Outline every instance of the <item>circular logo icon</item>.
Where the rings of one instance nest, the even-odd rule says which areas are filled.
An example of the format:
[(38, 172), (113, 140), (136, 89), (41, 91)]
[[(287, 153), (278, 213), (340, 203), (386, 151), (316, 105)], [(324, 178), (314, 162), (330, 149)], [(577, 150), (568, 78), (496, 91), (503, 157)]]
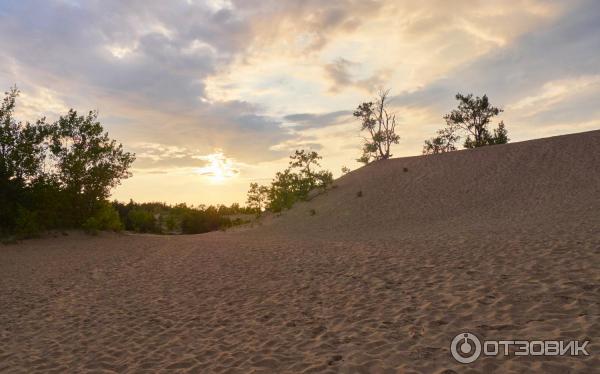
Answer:
[(451, 352), (453, 357), (459, 362), (465, 364), (471, 363), (475, 361), (480, 356), (481, 352), (481, 343), (478, 338), (474, 335), (470, 333), (466, 332), (467, 333), (461, 333), (454, 337), (451, 343)]

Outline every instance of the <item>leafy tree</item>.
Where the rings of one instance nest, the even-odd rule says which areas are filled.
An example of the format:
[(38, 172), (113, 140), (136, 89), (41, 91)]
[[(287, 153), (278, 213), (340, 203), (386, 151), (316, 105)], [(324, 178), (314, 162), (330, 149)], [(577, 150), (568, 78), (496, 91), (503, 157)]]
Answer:
[(89, 217), (82, 226), (84, 229), (90, 233), (95, 234), (99, 231), (113, 231), (118, 232), (123, 229), (123, 224), (116, 209), (109, 202), (102, 202), (92, 217)]
[(448, 127), (441, 129), (437, 131), (437, 136), (430, 139), (426, 140), (423, 149), (423, 154), (435, 154), (448, 152), (457, 150), (455, 144), (458, 141), (459, 137), (456, 133), (454, 127), (448, 126)]
[(47, 124), (44, 118), (32, 123), (14, 120), (14, 113), (19, 91), (13, 86), (6, 94), (0, 105), (0, 207), (0, 235), (16, 234), (23, 237), (31, 236), (33, 232), (46, 229), (80, 227), (87, 223), (91, 226), (103, 225), (107, 218), (105, 204), (111, 188), (118, 184), (121, 179), (129, 176), (128, 170), (135, 157), (122, 150), (122, 146), (109, 138), (98, 121), (96, 113), (92, 112), (86, 117), (80, 116), (73, 110), (53, 124)]
[[(459, 129), (464, 131), (467, 135), (464, 145), (465, 148), (474, 148), (494, 144), (499, 144), (508, 142), (507, 134), (503, 122), (501, 128), (494, 130), (493, 136), (488, 128), (492, 118), (500, 114), (503, 110), (499, 108), (492, 106), (487, 96), (475, 97), (472, 94), (464, 95), (457, 93), (456, 98), (459, 102), (458, 108), (453, 110), (444, 117), (448, 128), (452, 131)], [(500, 138), (495, 138), (501, 130)]]
[(363, 154), (357, 161), (367, 164), (373, 159), (376, 160), (387, 159), (391, 157), (390, 148), (392, 144), (398, 144), (400, 137), (395, 133), (396, 121), (395, 114), (389, 112), (388, 98), (389, 90), (383, 90), (379, 92), (375, 102), (366, 102), (359, 105), (353, 114), (356, 117), (361, 121), (361, 131), (367, 130), (368, 134), (368, 138), (364, 138), (363, 150)]
[(496, 144), (506, 144), (509, 140), (504, 123), (501, 121), (496, 129), (494, 129), (490, 132), (489, 125), (493, 117), (499, 115), (503, 110), (491, 105), (487, 96), (479, 97), (475, 97), (471, 94), (467, 95), (463, 95), (459, 93), (455, 96), (459, 103), (458, 108), (453, 110), (448, 114), (443, 117), (446, 122), (446, 127), (437, 131), (437, 136), (430, 139), (426, 140), (423, 149), (423, 154), (429, 154), (442, 153), (456, 150), (456, 143), (460, 138), (466, 134), (466, 138), (464, 144), (464, 148), (473, 148)]
[(143, 232), (141, 233), (152, 232), (157, 232), (158, 230), (155, 217), (151, 211), (141, 208), (136, 207), (129, 211), (127, 217), (132, 229), (137, 232)]
[(0, 108), (0, 178), (22, 182), (28, 181), (39, 176), (42, 171), (43, 163), (45, 156), (44, 152), (45, 150), (43, 142), (48, 132), (48, 128), (43, 117), (34, 124), (17, 122), (13, 117), (16, 100), (19, 94), (19, 90), (15, 86), (6, 92)]
[(266, 206), (268, 200), (269, 188), (265, 186), (260, 185), (257, 183), (251, 183), (250, 188), (247, 194), (247, 202), (248, 206), (256, 210), (257, 215), (260, 215), (263, 210)]
[(493, 135), (490, 140), (490, 144), (507, 144), (510, 139), (508, 138), (508, 134), (503, 121), (501, 121), (498, 126), (498, 128), (493, 130)]
[[(17, 88), (13, 87), (6, 94), (0, 105), (0, 207), (0, 234), (5, 234), (17, 231), (23, 231), (23, 226), (40, 228), (39, 217), (31, 205), (33, 201), (31, 187), (43, 174), (43, 169), (45, 154), (44, 138), (47, 134), (48, 129), (43, 118), (33, 124), (18, 122), (13, 118), (16, 102), (19, 92)], [(26, 229), (27, 233), (32, 230)], [(30, 234), (23, 234), (24, 237)]]
[(309, 192), (315, 188), (325, 189), (333, 181), (332, 173), (325, 170), (316, 171), (315, 168), (321, 166), (319, 162), (323, 157), (314, 151), (296, 150), (294, 155), (290, 156), (289, 169), (291, 170), (298, 169), (297, 176), (298, 174), (297, 180), (298, 184), (297, 188), (301, 199), (306, 198)]
[(254, 208), (265, 206), (271, 211), (278, 212), (282, 210), (291, 208), (295, 202), (305, 200), (308, 198), (310, 192), (315, 189), (326, 189), (333, 181), (333, 176), (331, 172), (326, 170), (316, 170), (320, 165), (319, 161), (322, 157), (317, 152), (301, 150), (296, 150), (294, 154), (290, 156), (289, 166), (283, 171), (277, 172), (271, 183), (270, 187), (260, 186), (256, 183), (252, 183), (248, 192), (248, 204)]
[(123, 151), (122, 145), (111, 139), (97, 120), (97, 112), (90, 111), (86, 116), (79, 116), (76, 111), (70, 110), (68, 114), (59, 118), (52, 128), (50, 149), (56, 161), (58, 170), (57, 177), (62, 188), (72, 199), (74, 211), (75, 223), (82, 223), (84, 217), (89, 216), (96, 207), (96, 202), (107, 199), (111, 189), (120, 183), (121, 179), (127, 178), (131, 175), (128, 170), (135, 158), (133, 154)]

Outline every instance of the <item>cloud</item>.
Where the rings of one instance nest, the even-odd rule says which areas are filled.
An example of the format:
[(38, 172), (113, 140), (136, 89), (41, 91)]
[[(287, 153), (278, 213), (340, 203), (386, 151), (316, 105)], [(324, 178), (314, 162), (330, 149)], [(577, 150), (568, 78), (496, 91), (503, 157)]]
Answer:
[(305, 128), (323, 127), (338, 124), (342, 121), (347, 121), (352, 120), (352, 111), (344, 110), (318, 114), (312, 113), (304, 113), (290, 114), (283, 117), (284, 121), (288, 122), (294, 129)]
[[(600, 15), (600, 6), (594, 2), (577, 2), (560, 17), (560, 21), (546, 24), (514, 40), (511, 44), (493, 51), (455, 69), (448, 74), (418, 89), (404, 92), (392, 98), (392, 102), (399, 107), (422, 107), (443, 114), (455, 106), (454, 94), (458, 92), (480, 95), (487, 93), (493, 104), (507, 109), (503, 115), (514, 140), (555, 134), (554, 125), (561, 122), (563, 132), (569, 132), (569, 116), (574, 128), (581, 129), (580, 123), (594, 124), (591, 120), (598, 115), (597, 102), (600, 93), (597, 86), (597, 77), (600, 72), (600, 26), (596, 21)], [(589, 131), (595, 127), (586, 127)]]
[(139, 143), (129, 147), (136, 153), (136, 161), (134, 165), (136, 170), (140, 170), (151, 169), (149, 170), (176, 168), (188, 168), (206, 166), (208, 163), (198, 151), (194, 151), (186, 148), (174, 146), (168, 146), (157, 143)]
[(356, 77), (352, 72), (353, 68), (359, 65), (343, 58), (340, 58), (333, 62), (334, 63), (326, 64), (324, 67), (326, 77), (332, 82), (328, 92), (336, 93), (349, 87), (354, 87), (363, 90), (367, 92), (371, 92), (375, 89), (381, 88), (385, 86), (386, 82), (389, 78), (391, 71), (388, 69), (374, 73), (374, 74), (366, 78), (361, 79)]
[[(7, 86), (17, 83), (24, 93), (28, 112), (47, 112), (53, 108), (74, 107), (81, 110), (97, 109), (113, 118), (107, 125), (126, 145), (136, 141), (159, 142), (169, 145), (201, 149), (205, 153), (217, 147), (223, 147), (230, 153), (255, 160), (265, 160), (280, 157), (278, 153), (268, 151), (268, 146), (286, 138), (288, 131), (279, 128), (277, 120), (261, 113), (260, 107), (241, 100), (211, 102), (206, 97), (204, 79), (242, 52), (253, 34), (248, 32), (249, 22), (234, 14), (227, 3), (140, 1), (109, 1), (98, 2), (30, 1), (4, 3), (0, 5), (0, 33), (15, 37), (0, 39), (0, 59), (5, 62), (5, 71), (0, 72), (0, 82)], [(56, 100), (52, 106), (44, 92), (52, 92)], [(258, 139), (250, 144), (241, 140), (249, 137)], [(119, 122), (118, 118), (128, 118), (128, 123)]]
[[(576, 0), (568, 3), (538, 0), (474, 2), (470, 0), (447, 1), (259, 0), (162, 1), (158, 0), (25, 0), (0, 2), (0, 82), (6, 88), (16, 83), (22, 90), (19, 115), (31, 120), (45, 114), (53, 118), (73, 107), (81, 111), (98, 108), (103, 125), (128, 149), (139, 153), (134, 166), (145, 173), (163, 172), (206, 167), (210, 161), (198, 158), (221, 149), (226, 158), (264, 167), (266, 176), (283, 163), (288, 152), (301, 146), (317, 149), (336, 167), (358, 157), (347, 150), (360, 147), (360, 138), (351, 111), (381, 87), (392, 89), (391, 103), (401, 119), (401, 144), (394, 149), (394, 155), (419, 154), (422, 142), (442, 123), (441, 116), (457, 105), (453, 96), (458, 92), (488, 93), (493, 103), (506, 109), (503, 115), (513, 140), (597, 127), (600, 66), (600, 4), (591, 0)], [(253, 177), (264, 178), (263, 172), (252, 169)], [(242, 174), (251, 169), (235, 166)]]

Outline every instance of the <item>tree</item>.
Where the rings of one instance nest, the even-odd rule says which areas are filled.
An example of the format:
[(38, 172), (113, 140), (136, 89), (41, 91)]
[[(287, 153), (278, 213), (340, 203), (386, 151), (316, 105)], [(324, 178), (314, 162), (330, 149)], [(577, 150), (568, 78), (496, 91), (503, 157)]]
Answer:
[(15, 86), (6, 92), (0, 108), (0, 178), (7, 180), (15, 180), (21, 182), (28, 182), (37, 177), (41, 174), (44, 158), (45, 158), (43, 141), (47, 134), (48, 129), (43, 118), (39, 120), (34, 124), (17, 122), (13, 117), (16, 100), (19, 94), (19, 90)]
[(32, 190), (33, 186), (40, 187), (38, 180), (42, 179), (45, 154), (44, 140), (48, 129), (43, 118), (32, 124), (27, 122), (24, 124), (15, 120), (13, 116), (19, 91), (16, 87), (12, 87), (6, 94), (0, 105), (0, 207), (0, 234), (23, 231), (24, 227), (28, 227), (25, 231), (29, 232), (32, 227), (39, 228), (39, 215), (31, 211), (34, 200), (34, 192), (39, 189)]
[(423, 154), (432, 154), (448, 152), (456, 150), (456, 142), (460, 139), (462, 135), (466, 134), (466, 138), (464, 144), (464, 148), (474, 148), (488, 145), (501, 144), (506, 144), (509, 140), (504, 123), (501, 121), (496, 129), (490, 132), (489, 127), (492, 118), (500, 114), (503, 110), (491, 105), (487, 96), (479, 97), (475, 97), (471, 94), (467, 95), (463, 95), (459, 93), (455, 96), (459, 103), (458, 108), (453, 110), (448, 114), (443, 117), (447, 126), (437, 131), (437, 136), (426, 140), (423, 149)]
[(437, 136), (425, 141), (425, 144), (423, 148), (423, 154), (434, 154), (450, 152), (456, 150), (455, 143), (458, 141), (459, 137), (456, 133), (454, 127), (448, 127), (444, 128), (437, 131)]
[(499, 144), (508, 142), (507, 133), (502, 122), (502, 127), (494, 131), (493, 136), (488, 128), (492, 118), (500, 114), (503, 110), (499, 108), (492, 106), (486, 94), (481, 97), (474, 97), (472, 94), (464, 95), (457, 93), (456, 98), (459, 102), (458, 108), (453, 110), (448, 114), (444, 116), (447, 124), (447, 128), (452, 132), (456, 129), (463, 130), (467, 135), (464, 145), (465, 148), (474, 148), (494, 144)]
[(119, 184), (120, 180), (130, 176), (128, 170), (135, 156), (123, 151), (122, 145), (109, 138), (98, 121), (96, 112), (91, 112), (86, 116), (80, 116), (72, 109), (53, 124), (47, 124), (44, 117), (33, 123), (22, 123), (13, 118), (19, 91), (14, 86), (6, 94), (0, 105), (0, 207), (0, 234), (31, 236), (35, 230), (74, 227), (99, 228), (118, 227), (115, 213), (109, 209), (106, 201), (111, 188)]
[(491, 139), (490, 140), (490, 144), (504, 144), (508, 143), (509, 139), (507, 134), (508, 134), (503, 121), (502, 120), (499, 124), (497, 129), (494, 129), (494, 133)]
[(290, 156), (289, 170), (298, 169), (298, 180), (300, 183), (298, 187), (300, 191), (301, 198), (305, 198), (312, 189), (316, 188), (325, 188), (333, 181), (332, 173), (326, 170), (316, 171), (315, 168), (321, 166), (319, 162), (322, 158), (318, 153), (314, 151), (296, 150), (294, 155)]
[(292, 172), (290, 168), (288, 168), (281, 172), (277, 172), (271, 184), (268, 195), (269, 203), (268, 207), (271, 211), (278, 212), (283, 211), (281, 210), (291, 208), (293, 204), (304, 197), (301, 191), (304, 189), (301, 186), (302, 182), (300, 179), (298, 174)]
[(82, 219), (92, 213), (97, 202), (107, 199), (111, 189), (120, 183), (121, 179), (127, 178), (131, 175), (128, 170), (135, 158), (133, 154), (124, 151), (122, 145), (111, 139), (97, 120), (97, 112), (91, 111), (85, 116), (81, 116), (71, 109), (66, 116), (61, 116), (52, 127), (50, 149), (56, 162), (58, 171), (57, 178), (62, 188), (72, 199), (76, 224), (82, 223)]
[(289, 166), (283, 171), (277, 172), (269, 187), (264, 186), (260, 186), (256, 183), (251, 183), (247, 202), (252, 207), (256, 209), (262, 209), (263, 206), (274, 212), (279, 212), (284, 209), (288, 209), (292, 207), (295, 202), (307, 199), (311, 191), (317, 188), (325, 190), (333, 181), (333, 176), (331, 172), (327, 170), (315, 170), (320, 167), (319, 160), (322, 158), (315, 151), (296, 150), (294, 154), (290, 156)]
[(268, 187), (260, 185), (260, 187), (258, 183), (251, 183), (250, 188), (247, 194), (247, 202), (248, 206), (256, 210), (257, 215), (260, 215), (263, 210), (266, 206), (268, 199), (268, 194), (269, 190)]
[(373, 159), (376, 160), (387, 159), (391, 157), (390, 148), (392, 144), (398, 144), (400, 137), (395, 133), (396, 122), (396, 118), (395, 114), (389, 112), (388, 98), (389, 90), (381, 90), (378, 94), (375, 102), (367, 102), (360, 104), (354, 112), (353, 115), (361, 121), (361, 131), (368, 130), (368, 138), (364, 138), (363, 150), (363, 154), (357, 161), (367, 164)]

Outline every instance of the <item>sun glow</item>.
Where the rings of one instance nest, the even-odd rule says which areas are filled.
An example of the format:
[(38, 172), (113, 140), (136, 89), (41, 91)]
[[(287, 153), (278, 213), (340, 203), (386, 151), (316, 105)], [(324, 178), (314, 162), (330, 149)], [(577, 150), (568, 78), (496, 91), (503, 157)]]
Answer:
[(208, 161), (208, 165), (197, 169), (196, 172), (201, 175), (209, 178), (213, 183), (221, 183), (237, 175), (239, 172), (234, 166), (232, 160), (227, 158), (222, 152), (217, 152), (204, 156), (198, 157), (203, 160)]

